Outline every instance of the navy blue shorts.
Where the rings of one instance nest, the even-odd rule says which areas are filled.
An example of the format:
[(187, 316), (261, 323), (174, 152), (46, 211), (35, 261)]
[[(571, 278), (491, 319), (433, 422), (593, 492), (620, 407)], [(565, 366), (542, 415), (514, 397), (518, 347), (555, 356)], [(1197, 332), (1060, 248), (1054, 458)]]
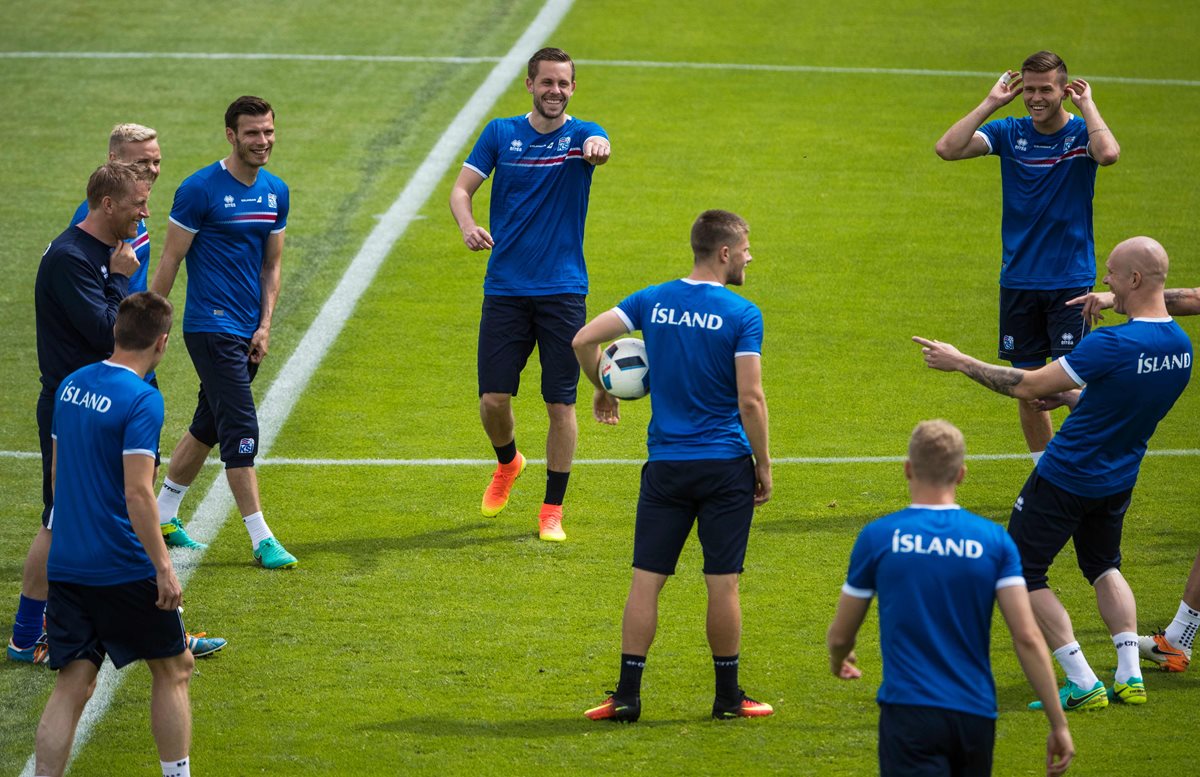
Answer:
[(1008, 529), (1019, 551), (1027, 587), (1030, 591), (1048, 588), (1047, 570), (1068, 539), (1073, 539), (1079, 568), (1091, 584), (1107, 569), (1119, 569), (1121, 564), (1120, 546), (1124, 516), (1130, 504), (1132, 489), (1108, 496), (1096, 498), (1082, 497), (1063, 490), (1038, 475), (1036, 468), (1028, 478), (1011, 514)]
[(752, 458), (748, 456), (739, 459), (685, 461), (650, 461), (643, 465), (635, 528), (633, 567), (662, 575), (674, 575), (679, 556), (695, 521), (704, 559), (703, 573), (707, 575), (737, 574), (742, 572), (754, 508), (756, 477)]
[(91, 586), (50, 580), (46, 616), (50, 668), (59, 670), (75, 660), (87, 659), (99, 667), (107, 653), (117, 669), (135, 661), (168, 658), (181, 654), (187, 647), (183, 621), (178, 610), (163, 611), (156, 606), (158, 593), (156, 583), (153, 579), (108, 586)]
[(52, 476), (53, 442), (51, 435), (55, 397), (53, 393), (49, 393), (43, 388), (38, 397), (36, 408), (36, 418), (38, 427), (39, 441), (42, 463), (42, 496), (43, 500), (42, 523), (43, 527), (49, 528), (51, 511), (53, 506), (53, 480)]
[(1048, 358), (1058, 358), (1069, 353), (1090, 330), (1089, 324), (1084, 320), (1079, 306), (1066, 306), (1066, 301), (1090, 292), (1092, 287), (1052, 290), (1011, 289), (1000, 287), (1000, 319), (999, 358), (1021, 368), (1042, 366)]
[(197, 406), (189, 431), (195, 439), (207, 446), (220, 445), (220, 456), (227, 469), (253, 466), (258, 447), (259, 427), (251, 385), (260, 366), (249, 361), (250, 338), (224, 333), (184, 332), (184, 340), (200, 381)]
[(484, 295), (479, 332), (477, 365), (479, 393), (499, 393), (517, 396), (521, 374), (536, 344), (538, 350), (542, 373), (541, 387), (543, 400), (548, 403), (575, 404), (579, 378), (579, 366), (571, 344), (575, 335), (586, 322), (586, 296), (579, 294), (513, 297), (492, 295)]
[(987, 777), (992, 771), (995, 730), (995, 719), (942, 708), (880, 703), (878, 756), (881, 776), (889, 777)]

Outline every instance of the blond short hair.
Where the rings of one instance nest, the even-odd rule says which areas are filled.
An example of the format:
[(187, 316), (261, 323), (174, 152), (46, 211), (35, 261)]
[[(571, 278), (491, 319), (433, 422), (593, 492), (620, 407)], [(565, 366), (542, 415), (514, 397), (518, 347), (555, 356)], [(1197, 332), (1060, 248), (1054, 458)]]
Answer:
[(956, 485), (965, 460), (965, 441), (962, 432), (950, 422), (940, 419), (922, 421), (915, 428), (910, 438), (908, 453), (913, 479), (933, 485)]
[(115, 125), (110, 133), (109, 144), (109, 152), (114, 153), (125, 144), (152, 140), (156, 139), (158, 134), (156, 130), (136, 123), (123, 123)]

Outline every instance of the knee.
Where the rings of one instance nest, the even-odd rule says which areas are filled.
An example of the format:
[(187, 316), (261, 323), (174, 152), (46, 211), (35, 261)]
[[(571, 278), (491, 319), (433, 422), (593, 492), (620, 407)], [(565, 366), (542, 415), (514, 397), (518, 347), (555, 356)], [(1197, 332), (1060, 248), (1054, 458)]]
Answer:
[(487, 414), (494, 414), (507, 412), (511, 406), (511, 395), (502, 393), (485, 393), (480, 396), (480, 406), (482, 411)]
[(1114, 575), (1117, 577), (1112, 579), (1108, 582), (1116, 582), (1116, 578), (1122, 578), (1119, 568), (1110, 566), (1097, 572), (1095, 569), (1082, 569), (1090, 584), (1096, 588), (1102, 581)]
[(547, 410), (551, 423), (562, 424), (568, 424), (575, 421), (575, 404), (556, 403), (548, 402), (546, 404)]

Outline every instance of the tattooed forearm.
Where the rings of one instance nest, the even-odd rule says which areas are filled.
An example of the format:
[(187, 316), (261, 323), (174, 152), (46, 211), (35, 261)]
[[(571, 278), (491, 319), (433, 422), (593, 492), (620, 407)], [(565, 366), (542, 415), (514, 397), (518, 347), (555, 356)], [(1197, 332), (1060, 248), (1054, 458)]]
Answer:
[(1195, 315), (1200, 314), (1200, 287), (1195, 288), (1176, 288), (1164, 290), (1164, 296), (1168, 312), (1173, 315)]
[(989, 389), (1001, 394), (1012, 397), (1016, 396), (1014, 389), (1022, 380), (1026, 373), (1018, 369), (988, 364), (976, 361), (972, 361), (964, 367), (962, 371), (973, 380)]

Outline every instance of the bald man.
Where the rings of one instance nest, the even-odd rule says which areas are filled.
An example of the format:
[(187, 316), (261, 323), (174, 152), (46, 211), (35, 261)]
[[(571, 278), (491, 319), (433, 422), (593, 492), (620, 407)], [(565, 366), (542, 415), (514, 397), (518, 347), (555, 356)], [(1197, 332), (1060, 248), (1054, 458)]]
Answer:
[[(1162, 631), (1139, 637), (1139, 647), (1142, 658), (1158, 665), (1166, 671), (1183, 672), (1188, 668), (1195, 638), (1200, 629), (1200, 552), (1198, 552), (1186, 582), (1183, 597), (1170, 624)], [(1200, 287), (1167, 289), (1164, 293), (1167, 312), (1173, 316), (1200, 315)], [(1104, 318), (1099, 311), (1114, 307), (1114, 296), (1111, 292), (1089, 293), (1068, 301), (1067, 305), (1080, 305), (1084, 318), (1094, 324)]]
[[(1104, 282), (1112, 292), (1114, 310), (1130, 317), (1125, 324), (1097, 329), (1070, 354), (1033, 372), (987, 364), (962, 353), (949, 344), (918, 337), (926, 364), (933, 369), (961, 372), (993, 391), (1024, 400), (1044, 399), (1048, 406), (1068, 405), (1072, 411), (1027, 480), (1013, 508), (1008, 527), (1022, 558), (1022, 570), (1037, 620), (1068, 680), (1059, 693), (1063, 708), (1069, 711), (1103, 708), (1111, 701), (1140, 705), (1148, 698), (1140, 673), (1135, 598), (1121, 572), (1121, 527), (1149, 438), (1186, 386), (1191, 374), (1192, 346), (1184, 331), (1169, 317), (1163, 293), (1169, 258), (1160, 244), (1144, 236), (1122, 241), (1107, 258)], [(1068, 539), (1073, 540), (1080, 569), (1095, 591), (1098, 607), (1117, 650), (1117, 668), (1111, 690), (1095, 675), (1074, 635), (1069, 615), (1048, 584), (1047, 570)]]

